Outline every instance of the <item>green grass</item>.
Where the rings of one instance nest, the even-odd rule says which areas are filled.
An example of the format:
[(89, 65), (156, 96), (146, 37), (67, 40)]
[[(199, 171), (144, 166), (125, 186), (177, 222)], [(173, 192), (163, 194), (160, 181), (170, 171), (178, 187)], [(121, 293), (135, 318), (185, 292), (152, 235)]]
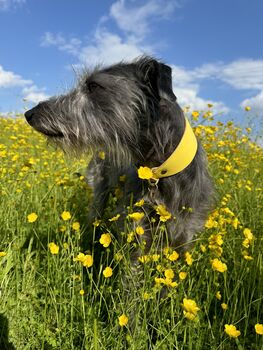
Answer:
[[(263, 335), (256, 334), (254, 325), (263, 322), (262, 234), (263, 230), (262, 215), (263, 151), (249, 141), (249, 134), (229, 124), (215, 127), (198, 127), (196, 131), (202, 139), (209, 156), (209, 162), (218, 193), (217, 210), (211, 215), (210, 224), (199, 237), (191, 253), (193, 264), (188, 266), (183, 256), (172, 263), (162, 251), (158, 260), (140, 263), (141, 268), (136, 273), (132, 270), (129, 258), (137, 239), (129, 243), (127, 237), (134, 224), (127, 220), (121, 243), (114, 238), (116, 223), (105, 218), (98, 227), (87, 226), (87, 217), (92, 194), (81, 174), (85, 173), (88, 157), (78, 160), (65, 158), (60, 152), (48, 147), (44, 139), (32, 130), (22, 120), (2, 119), (0, 121), (0, 214), (0, 258), (0, 349), (32, 350), (37, 349), (137, 349), (190, 349), (194, 350), (219, 349), (263, 349)], [(155, 277), (164, 279), (164, 272), (167, 268), (173, 270), (178, 287), (169, 287), (164, 297), (161, 288), (155, 281)], [(184, 298), (194, 300), (200, 309), (192, 322), (184, 316), (182, 304)], [(82, 263), (74, 260), (82, 250), (84, 236), (87, 253), (93, 255), (94, 265), (88, 268), (83, 267)], [(230, 338), (224, 331), (224, 324), (233, 324), (242, 334), (237, 338)], [(219, 258), (227, 267), (227, 271), (220, 272), (212, 270), (211, 259)], [(108, 232), (113, 240), (107, 249), (98, 242), (100, 234)], [(122, 328), (117, 320), (123, 313), (129, 318), (128, 324)], [(245, 243), (244, 228), (251, 229), (254, 238)], [(103, 269), (108, 266), (112, 267), (113, 275), (109, 278), (103, 277)], [(113, 197), (108, 207), (108, 219), (112, 216), (114, 205), (117, 199)], [(53, 241), (59, 248), (58, 254), (52, 254), (48, 245)], [(27, 215), (34, 212), (39, 216), (34, 223), (28, 222)], [(63, 211), (71, 212), (71, 219), (65, 222), (61, 217)], [(183, 271), (188, 273), (186, 279), (181, 281), (178, 274)], [(80, 222), (80, 230), (75, 231), (72, 227), (73, 222)], [(159, 231), (165, 232), (165, 224), (159, 224)], [(155, 243), (149, 256), (156, 253)], [(221, 301), (215, 297), (219, 290), (221, 294)], [(221, 303), (227, 304), (227, 310), (222, 310)], [(84, 295), (80, 295), (80, 290), (84, 290)]]

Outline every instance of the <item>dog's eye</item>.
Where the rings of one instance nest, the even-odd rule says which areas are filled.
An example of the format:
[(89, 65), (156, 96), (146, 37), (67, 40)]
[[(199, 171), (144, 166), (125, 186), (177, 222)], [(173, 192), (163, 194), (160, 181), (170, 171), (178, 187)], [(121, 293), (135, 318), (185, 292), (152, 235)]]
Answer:
[(88, 90), (91, 94), (92, 93), (99, 88), (100, 88), (102, 87), (98, 84), (94, 82), (88, 82), (87, 85)]

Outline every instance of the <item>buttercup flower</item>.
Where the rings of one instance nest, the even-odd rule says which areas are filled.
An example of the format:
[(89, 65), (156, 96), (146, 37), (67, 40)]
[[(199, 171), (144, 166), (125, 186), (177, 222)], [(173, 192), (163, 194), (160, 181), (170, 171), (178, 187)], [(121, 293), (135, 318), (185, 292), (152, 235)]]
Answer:
[(76, 258), (72, 259), (75, 261), (78, 261), (82, 263), (83, 265), (84, 266), (88, 268), (92, 266), (93, 264), (93, 258), (92, 256), (88, 254), (86, 255), (83, 253), (79, 253)]
[(141, 166), (138, 170), (138, 176), (140, 179), (144, 179), (148, 180), (154, 178), (154, 175), (151, 169), (147, 167), (143, 167)]
[(0, 251), (0, 257), (3, 257), (7, 255), (7, 253), (3, 251)]
[(119, 325), (122, 327), (127, 325), (129, 319), (128, 318), (125, 314), (121, 314), (123, 315), (119, 316), (118, 321), (119, 319)]
[(185, 260), (187, 264), (187, 265), (191, 266), (193, 262), (192, 256), (191, 253), (187, 252), (185, 252)]
[(141, 199), (141, 200), (135, 203), (134, 206), (141, 207), (143, 206), (145, 201), (143, 200), (145, 199)]
[(172, 269), (168, 269), (164, 271), (165, 277), (171, 279), (175, 278), (174, 277), (174, 273)]
[(184, 280), (187, 276), (187, 272), (185, 272), (181, 271), (179, 274), (179, 278), (182, 280)]
[(221, 300), (222, 297), (220, 291), (217, 291), (216, 296), (217, 299), (220, 300)]
[(128, 215), (128, 218), (132, 219), (134, 221), (139, 221), (144, 217), (144, 213), (142, 212), (135, 212), (133, 213)]
[(226, 303), (222, 303), (221, 306), (224, 311), (228, 309), (228, 305)]
[(74, 222), (72, 225), (72, 229), (76, 231), (78, 231), (80, 228), (80, 223), (78, 222)]
[(144, 230), (142, 226), (138, 226), (138, 228), (137, 226), (135, 230), (138, 235), (143, 235), (144, 234)]
[(59, 246), (57, 245), (53, 242), (52, 242), (48, 244), (49, 249), (51, 253), (51, 254), (55, 255), (58, 254), (59, 250)]
[(107, 267), (103, 270), (103, 274), (105, 278), (108, 278), (112, 276), (113, 272), (112, 273), (112, 268), (111, 267)]
[(225, 325), (225, 330), (224, 330), (226, 334), (233, 338), (238, 338), (236, 337), (240, 336), (241, 332), (238, 330), (237, 330), (235, 326), (231, 324), (230, 325), (226, 324)]
[(191, 299), (184, 298), (182, 306), (184, 310), (183, 312), (185, 317), (189, 319), (190, 320), (194, 320), (196, 318), (197, 314), (197, 313), (200, 309), (197, 305), (195, 301)]
[(99, 241), (103, 246), (103, 247), (107, 248), (110, 244), (112, 240), (111, 241), (111, 237), (109, 233), (104, 233), (106, 234), (102, 234)]
[(261, 324), (257, 323), (255, 326), (255, 330), (257, 334), (262, 335), (263, 335), (263, 324)]
[(85, 292), (82, 288), (79, 292), (79, 293), (82, 297), (85, 293)]
[(174, 250), (171, 254), (167, 254), (166, 256), (168, 260), (173, 261), (174, 261), (178, 260), (179, 256), (179, 254), (175, 251)]
[(213, 270), (223, 273), (223, 272), (227, 271), (227, 266), (226, 264), (221, 262), (219, 259), (216, 258), (211, 261), (211, 262)]
[(70, 212), (66, 211), (63, 211), (62, 215), (61, 213), (61, 218), (65, 221), (67, 221), (71, 219), (71, 215)]
[(156, 212), (160, 217), (160, 221), (164, 222), (170, 219), (171, 219), (172, 215), (166, 208), (165, 205), (159, 204), (161, 205), (156, 206), (155, 208)]
[(108, 221), (113, 222), (118, 220), (120, 216), (120, 214), (117, 214), (117, 215), (109, 219), (108, 220)]
[(29, 214), (27, 217), (28, 222), (31, 223), (35, 222), (37, 220), (38, 216), (37, 214), (33, 212), (34, 213)]

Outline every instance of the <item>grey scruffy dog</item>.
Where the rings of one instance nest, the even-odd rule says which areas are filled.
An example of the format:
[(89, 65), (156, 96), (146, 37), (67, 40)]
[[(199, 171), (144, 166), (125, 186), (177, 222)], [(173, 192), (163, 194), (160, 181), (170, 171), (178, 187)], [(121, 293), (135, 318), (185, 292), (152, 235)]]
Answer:
[[(109, 194), (118, 186), (120, 175), (126, 175), (126, 180), (123, 186), (123, 198), (117, 209), (121, 212), (131, 203), (131, 195), (134, 203), (142, 198), (146, 201), (143, 209), (146, 214), (142, 223), (145, 230), (144, 236), (149, 250), (153, 237), (152, 221), (148, 219), (153, 215), (155, 205), (163, 204), (176, 220), (167, 220), (168, 244), (182, 251), (186, 249), (196, 233), (201, 230), (212, 202), (213, 190), (207, 167), (205, 154), (200, 144), (193, 160), (184, 170), (175, 175), (161, 178), (156, 186), (149, 187), (147, 181), (138, 178), (137, 170), (140, 166), (157, 167), (163, 163), (177, 147), (183, 135), (185, 126), (185, 117), (177, 102), (172, 90), (171, 68), (153, 58), (143, 56), (129, 63), (122, 62), (102, 69), (98, 68), (91, 72), (84, 72), (76, 87), (67, 94), (52, 98), (39, 104), (24, 114), (29, 124), (65, 150), (71, 152), (92, 151), (95, 155), (89, 166), (89, 172), (94, 188), (93, 217), (99, 217), (106, 207)], [(99, 150), (105, 151), (106, 157), (103, 161), (97, 155)]]

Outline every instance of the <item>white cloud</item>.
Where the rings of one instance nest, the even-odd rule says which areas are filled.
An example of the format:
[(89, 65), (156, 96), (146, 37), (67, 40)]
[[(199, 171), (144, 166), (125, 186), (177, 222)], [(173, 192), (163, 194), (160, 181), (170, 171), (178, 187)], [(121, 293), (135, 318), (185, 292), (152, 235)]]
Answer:
[[(110, 64), (115, 63), (121, 60), (129, 60), (142, 55), (144, 51), (140, 47), (134, 43), (129, 41), (129, 39), (123, 40), (119, 35), (111, 33), (104, 29), (101, 28), (96, 32), (94, 40), (94, 44), (88, 45), (83, 47), (79, 53), (79, 59), (81, 63), (89, 66), (99, 64), (97, 63)], [(148, 48), (148, 52), (152, 49)], [(144, 50), (147, 50), (146, 46)]]
[(19, 87), (21, 88), (22, 95), (24, 99), (30, 102), (37, 103), (42, 100), (46, 100), (49, 96), (44, 92), (44, 88), (41, 89), (34, 85), (32, 80), (27, 80), (22, 78), (21, 76), (10, 71), (6, 71), (0, 64), (0, 89), (2, 88), (3, 89)]
[(0, 0), (0, 11), (4, 11), (8, 10), (12, 7), (16, 7), (17, 5), (21, 5), (25, 3), (27, 1), (25, 0)]
[(33, 86), (23, 88), (22, 92), (23, 96), (23, 99), (26, 101), (34, 103), (38, 103), (41, 101), (43, 101), (49, 98), (50, 96), (47, 95), (44, 91), (45, 89), (43, 88), (41, 89), (36, 86), (37, 85), (31, 85)]
[(263, 89), (259, 94), (251, 98), (246, 99), (243, 101), (242, 102), (240, 106), (243, 108), (247, 106), (249, 106), (252, 108), (253, 112), (257, 113), (261, 115), (263, 115)]
[(74, 55), (78, 55), (81, 48), (81, 44), (82, 44), (81, 40), (77, 38), (71, 38), (68, 40), (59, 33), (60, 34), (54, 34), (50, 32), (46, 32), (41, 39), (41, 46), (49, 47), (50, 46), (54, 46), (58, 47), (59, 50), (68, 52), (69, 53)]
[(134, 35), (137, 41), (142, 41), (145, 35), (149, 32), (150, 28), (150, 21), (163, 19), (168, 17), (173, 13), (177, 3), (176, 1), (151, 0), (138, 7), (130, 7), (128, 8), (126, 0), (118, 0), (111, 6), (110, 11), (110, 15), (116, 22), (119, 28), (130, 35)]
[(222, 81), (226, 83), (232, 87), (238, 90), (263, 90), (263, 60), (244, 59), (240, 59), (227, 64), (225, 64), (222, 62), (207, 64), (201, 66), (193, 70), (192, 76), (197, 79), (217, 79)]
[(32, 84), (32, 81), (23, 79), (21, 76), (14, 73), (13, 72), (4, 70), (4, 69), (0, 64), (0, 88), (6, 88), (18, 86), (23, 86), (27, 85)]

